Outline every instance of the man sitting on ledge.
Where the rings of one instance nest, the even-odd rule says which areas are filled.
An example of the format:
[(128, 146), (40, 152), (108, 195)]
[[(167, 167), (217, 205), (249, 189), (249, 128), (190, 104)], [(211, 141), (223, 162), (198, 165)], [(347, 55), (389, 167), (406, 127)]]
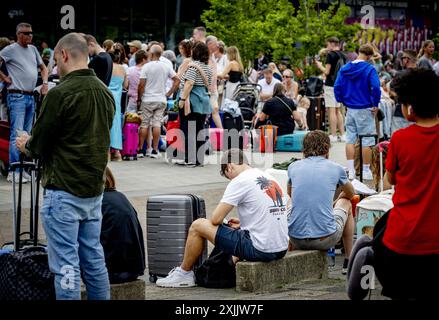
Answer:
[[(287, 201), (288, 199), (272, 176), (248, 165), (248, 161), (242, 150), (236, 149), (231, 149), (225, 152), (221, 160), (221, 174), (231, 181), (228, 185), (221, 201), (209, 219), (200, 218), (193, 222), (189, 230), (183, 261), (180, 266), (172, 270), (166, 278), (157, 280), (156, 284), (161, 287), (190, 287), (195, 286), (195, 278), (192, 268), (202, 253), (206, 238), (223, 252), (233, 255), (235, 263), (238, 259), (250, 261), (262, 261), (267, 262), (280, 259), (286, 254), (288, 246)], [(239, 218), (231, 218), (228, 222), (228, 226), (222, 224), (225, 218), (232, 210), (236, 206)]]
[[(352, 215), (351, 199), (354, 195), (354, 188), (348, 180), (345, 170), (339, 165), (329, 160), (330, 139), (327, 134), (319, 130), (308, 133), (305, 137), (303, 143), (303, 151), (305, 159), (292, 163), (288, 169), (289, 182), (287, 191), (292, 198), (292, 211), (289, 220), (289, 235), (292, 249), (309, 250), (327, 250), (335, 246), (342, 238), (345, 251), (345, 258), (342, 273), (347, 273), (348, 260), (353, 246), (354, 221)], [(337, 185), (341, 186), (342, 191), (333, 208), (333, 199)]]

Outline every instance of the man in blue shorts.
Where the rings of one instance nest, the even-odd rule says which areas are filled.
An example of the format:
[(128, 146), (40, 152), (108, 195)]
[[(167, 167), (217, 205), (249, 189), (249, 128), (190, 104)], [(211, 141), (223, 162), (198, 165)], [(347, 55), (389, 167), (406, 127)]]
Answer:
[[(195, 286), (195, 278), (192, 268), (202, 253), (206, 238), (223, 252), (233, 255), (235, 261), (240, 259), (250, 261), (262, 261), (266, 262), (281, 259), (286, 254), (288, 247), (287, 203), (289, 198), (283, 193), (276, 180), (270, 175), (258, 169), (250, 167), (242, 150), (236, 149), (231, 149), (225, 152), (221, 160), (221, 174), (231, 180), (226, 189), (222, 199), (209, 220), (202, 218), (193, 222), (189, 230), (183, 262), (180, 266), (172, 270), (166, 278), (157, 280), (156, 284), (161, 287), (190, 287)], [(231, 218), (227, 225), (223, 224), (224, 219), (236, 206), (239, 218)]]
[[(376, 134), (376, 130), (375, 115), (377, 111), (381, 96), (381, 91), (379, 78), (377, 73), (370, 61), (374, 53), (373, 47), (369, 44), (365, 44), (360, 47), (358, 59), (348, 63), (341, 68), (334, 86), (335, 97), (338, 102), (342, 103), (347, 107), (346, 126), (346, 154), (348, 163), (349, 177), (351, 180), (355, 178), (355, 169), (354, 165), (355, 143), (360, 135), (371, 135)], [(370, 168), (371, 156), (372, 153), (370, 147), (375, 144), (374, 137), (367, 137), (362, 140), (363, 148), (362, 153), (363, 161), (363, 176), (365, 180), (372, 180), (373, 178)]]

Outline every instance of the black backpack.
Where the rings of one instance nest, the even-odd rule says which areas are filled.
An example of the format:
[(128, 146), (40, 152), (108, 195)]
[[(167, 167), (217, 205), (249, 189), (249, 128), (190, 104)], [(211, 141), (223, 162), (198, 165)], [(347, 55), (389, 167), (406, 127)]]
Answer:
[(215, 247), (209, 256), (195, 272), (196, 281), (197, 285), (201, 287), (212, 288), (231, 288), (236, 286), (236, 269), (232, 259), (232, 255), (223, 252)]
[(335, 84), (336, 78), (337, 80), (338, 73), (340, 70), (345, 64), (347, 59), (345, 55), (341, 52), (339, 51), (335, 51), (339, 59), (338, 60), (336, 64), (333, 76), (333, 80)]
[(324, 87), (323, 80), (317, 77), (311, 77), (306, 79), (305, 84), (305, 95), (311, 97), (315, 97), (319, 96), (323, 94), (323, 89)]

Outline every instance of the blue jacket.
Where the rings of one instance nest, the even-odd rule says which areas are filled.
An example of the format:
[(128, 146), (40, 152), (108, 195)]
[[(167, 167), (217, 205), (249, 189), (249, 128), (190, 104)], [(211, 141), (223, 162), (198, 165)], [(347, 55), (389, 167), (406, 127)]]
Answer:
[(350, 62), (342, 67), (339, 71), (337, 77), (334, 87), (334, 91), (335, 97), (338, 102), (343, 103), (346, 107), (354, 109), (364, 109), (378, 106), (381, 96), (381, 91), (379, 78), (377, 73), (373, 66), (369, 63), (364, 61), (354, 63)]

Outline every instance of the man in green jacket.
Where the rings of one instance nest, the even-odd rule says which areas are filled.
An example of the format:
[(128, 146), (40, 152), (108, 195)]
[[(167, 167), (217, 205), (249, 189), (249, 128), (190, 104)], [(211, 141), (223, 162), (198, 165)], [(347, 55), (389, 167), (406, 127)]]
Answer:
[(76, 33), (70, 33), (63, 37), (56, 46), (54, 55), (61, 78), (60, 84), (49, 92), (43, 102), (41, 113), (33, 128), (31, 137), (25, 133), (16, 139), (17, 148), (22, 152), (34, 158), (41, 158), (43, 165), (42, 181), (44, 189), (44, 198), (41, 212), (42, 220), (48, 243), (49, 267), (55, 275), (55, 287), (57, 299), (80, 300), (80, 282), (81, 270), (89, 299), (110, 299), (110, 292), (108, 274), (105, 264), (104, 254), (100, 241), (101, 219), (101, 205), (104, 182), (104, 173), (110, 141), (110, 132), (115, 110), (115, 103), (112, 94), (87, 65), (88, 47), (83, 37)]

